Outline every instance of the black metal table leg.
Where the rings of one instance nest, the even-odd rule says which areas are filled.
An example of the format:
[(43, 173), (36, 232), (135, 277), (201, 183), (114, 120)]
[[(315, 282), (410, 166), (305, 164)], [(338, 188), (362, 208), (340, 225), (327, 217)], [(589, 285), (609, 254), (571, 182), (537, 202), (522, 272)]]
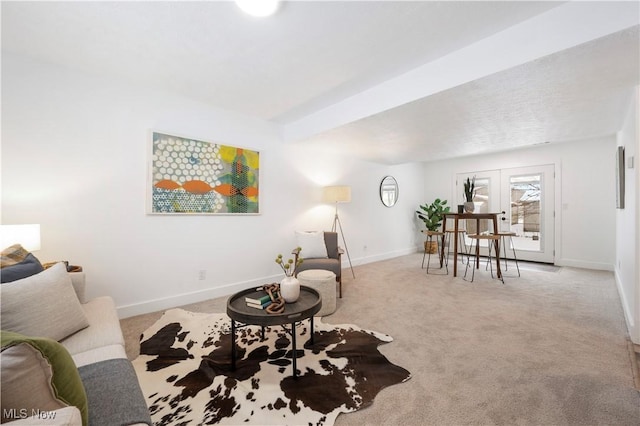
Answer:
[(312, 346), (314, 343), (314, 318), (312, 315), (310, 318), (310, 342)]
[(265, 326), (261, 326), (261, 341), (264, 341), (265, 339)]
[(231, 320), (232, 341), (231, 356), (232, 360), (232, 364), (231, 366), (232, 370), (236, 370), (236, 327), (235, 320)]
[(297, 359), (296, 338), (296, 325), (295, 320), (292, 324), (292, 342), (293, 354), (292, 358), (293, 364), (293, 376), (295, 380), (297, 377)]

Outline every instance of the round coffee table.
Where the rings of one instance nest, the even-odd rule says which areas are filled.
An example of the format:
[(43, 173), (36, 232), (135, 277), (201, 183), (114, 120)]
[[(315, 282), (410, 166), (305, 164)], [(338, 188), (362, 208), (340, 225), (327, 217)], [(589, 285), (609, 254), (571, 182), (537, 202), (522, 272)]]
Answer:
[[(316, 289), (301, 285), (299, 298), (295, 303), (286, 303), (284, 312), (279, 314), (270, 314), (263, 310), (246, 306), (245, 297), (258, 298), (265, 295), (264, 290), (257, 291), (253, 288), (241, 291), (231, 296), (227, 302), (227, 314), (231, 319), (232, 338), (231, 353), (231, 367), (234, 371), (236, 367), (236, 329), (242, 327), (250, 325), (257, 325), (262, 327), (262, 336), (264, 340), (265, 326), (280, 326), (292, 336), (292, 347), (293, 377), (297, 378), (296, 349), (296, 335), (295, 331), (296, 323), (306, 319), (310, 319), (310, 343), (313, 344), (314, 329), (313, 316), (322, 308), (322, 298)], [(290, 324), (290, 329), (285, 326)], [(243, 324), (239, 326), (235, 322)]]

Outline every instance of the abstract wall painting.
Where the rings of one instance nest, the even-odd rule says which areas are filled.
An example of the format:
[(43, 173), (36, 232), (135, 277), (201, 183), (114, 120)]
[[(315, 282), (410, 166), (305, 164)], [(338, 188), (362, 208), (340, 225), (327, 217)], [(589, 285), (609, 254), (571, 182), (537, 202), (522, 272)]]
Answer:
[(150, 166), (150, 188), (148, 196), (148, 213), (153, 214), (259, 214), (259, 152), (252, 150), (155, 132), (152, 132), (152, 146)]

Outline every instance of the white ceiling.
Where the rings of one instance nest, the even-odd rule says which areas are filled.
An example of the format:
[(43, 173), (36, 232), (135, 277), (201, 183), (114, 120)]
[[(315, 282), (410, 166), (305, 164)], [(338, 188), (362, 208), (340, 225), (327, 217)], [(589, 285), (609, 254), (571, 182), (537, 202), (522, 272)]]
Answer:
[[(216, 106), (273, 121), (288, 129), (304, 125), (309, 119), (359, 95), (485, 39), (504, 33), (535, 17), (544, 17), (568, 5), (555, 2), (478, 2), (394, 1), (286, 2), (274, 17), (258, 19), (245, 15), (231, 2), (2, 2), (2, 51), (190, 97)], [(602, 136), (618, 131), (630, 87), (640, 84), (638, 25), (573, 47), (495, 73), (481, 74), (468, 82), (436, 90), (430, 95), (378, 108), (355, 118), (338, 120), (290, 139), (297, 143), (321, 144), (377, 162), (390, 163), (440, 159), (548, 142), (556, 142)], [(469, 61), (469, 70), (477, 65)]]

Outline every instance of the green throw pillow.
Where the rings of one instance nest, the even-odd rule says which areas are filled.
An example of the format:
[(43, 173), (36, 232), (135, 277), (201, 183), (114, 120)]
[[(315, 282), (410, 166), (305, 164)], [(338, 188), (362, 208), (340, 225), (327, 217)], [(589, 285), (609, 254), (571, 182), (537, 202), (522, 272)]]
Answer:
[[(25, 344), (29, 345), (41, 353), (43, 357), (47, 360), (52, 370), (52, 386), (55, 397), (66, 404), (77, 407), (81, 413), (84, 426), (88, 425), (88, 403), (86, 393), (77, 368), (71, 356), (64, 346), (52, 339), (37, 337), (28, 337), (14, 332), (6, 331), (0, 331), (0, 339), (2, 351), (17, 345)], [(3, 374), (11, 374), (3, 370)]]

